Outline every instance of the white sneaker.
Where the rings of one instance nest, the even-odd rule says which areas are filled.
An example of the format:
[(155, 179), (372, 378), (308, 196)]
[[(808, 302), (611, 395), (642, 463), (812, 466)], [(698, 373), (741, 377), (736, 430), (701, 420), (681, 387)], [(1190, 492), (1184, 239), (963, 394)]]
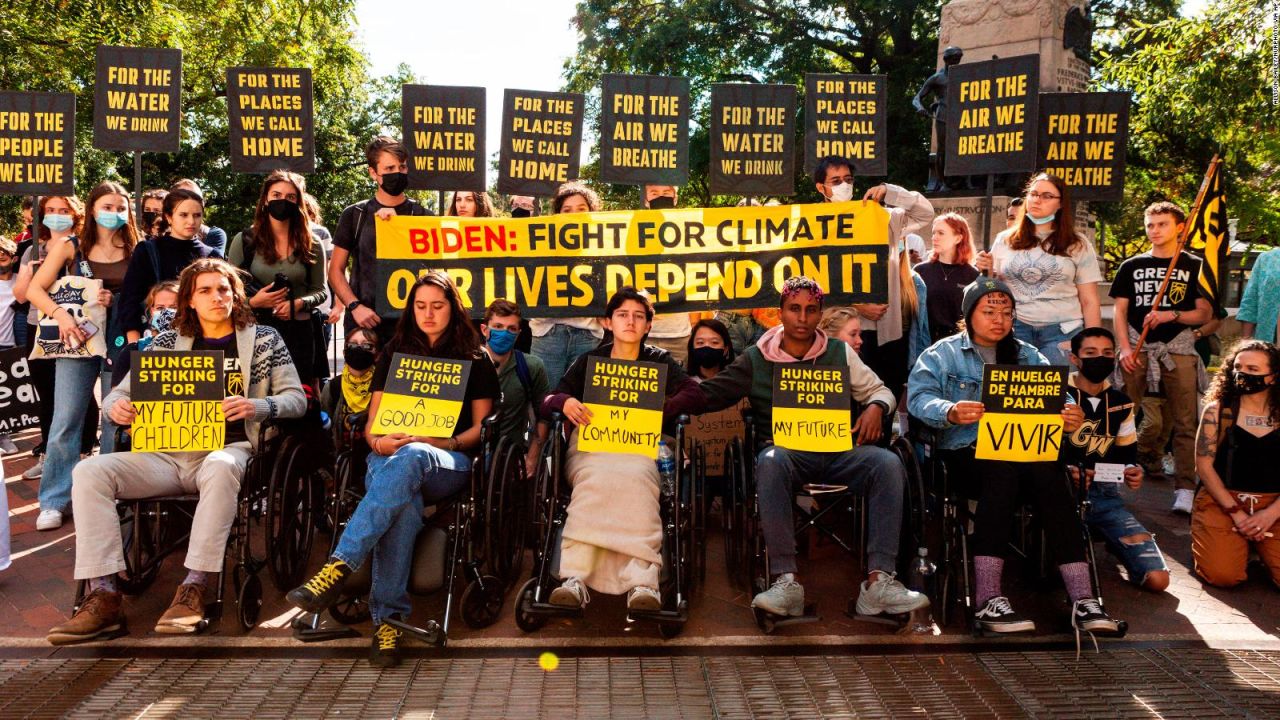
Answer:
[(863, 582), (860, 587), (860, 592), (857, 602), (857, 612), (862, 615), (899, 614), (907, 613), (930, 605), (930, 600), (925, 594), (907, 589), (891, 574), (879, 572), (873, 582)]
[(36, 480), (41, 478), (44, 459), (43, 455), (35, 456), (35, 463), (29, 468), (22, 473), (22, 478), (26, 480)]
[(804, 612), (804, 591), (802, 586), (796, 582), (792, 573), (785, 573), (778, 576), (768, 589), (756, 595), (752, 600), (751, 607), (764, 610), (775, 615), (793, 617), (801, 616)]
[(581, 608), (590, 602), (590, 596), (585, 586), (579, 578), (572, 577), (563, 581), (559, 587), (553, 589), (549, 597), (549, 604), (565, 607)]
[(1175, 513), (1190, 515), (1192, 511), (1194, 495), (1193, 491), (1189, 489), (1177, 489), (1174, 493), (1174, 500), (1171, 510)]
[(628, 592), (627, 599), (627, 606), (628, 610), (637, 611), (657, 611), (661, 609), (661, 600), (659, 592), (652, 588), (645, 586), (637, 586)]
[(5, 434), (6, 435), (0, 435), (0, 452), (4, 455), (11, 455), (20, 452), (18, 448), (9, 435)]
[(62, 526), (63, 522), (63, 513), (56, 510), (41, 510), (36, 521), (36, 529), (40, 531), (56, 530)]

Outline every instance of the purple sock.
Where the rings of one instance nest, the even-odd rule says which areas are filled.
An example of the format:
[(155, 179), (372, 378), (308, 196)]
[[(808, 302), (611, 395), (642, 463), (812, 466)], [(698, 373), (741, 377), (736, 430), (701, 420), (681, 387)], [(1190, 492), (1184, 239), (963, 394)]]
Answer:
[(991, 556), (974, 556), (976, 595), (976, 607), (981, 608), (992, 598), (1002, 595), (1001, 588), (1001, 583), (1004, 559)]
[(118, 592), (115, 575), (109, 575), (88, 579), (88, 586), (89, 592), (94, 592), (99, 590), (113, 593)]
[(194, 584), (205, 585), (209, 574), (208, 572), (193, 570), (189, 570), (187, 575), (182, 584)]
[(1089, 565), (1085, 562), (1076, 562), (1060, 565), (1059, 569), (1067, 591), (1072, 602), (1094, 597), (1089, 571)]

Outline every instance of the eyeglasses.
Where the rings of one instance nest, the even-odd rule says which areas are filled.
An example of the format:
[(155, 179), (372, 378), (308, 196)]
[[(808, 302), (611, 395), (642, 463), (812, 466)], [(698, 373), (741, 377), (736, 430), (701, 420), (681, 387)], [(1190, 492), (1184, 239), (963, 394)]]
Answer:
[(370, 351), (374, 351), (374, 345), (367, 343), (347, 343), (345, 347), (348, 349), (358, 349)]
[(1062, 196), (1048, 193), (1041, 193), (1033, 191), (1027, 193), (1027, 198), (1034, 200), (1058, 200)]
[(824, 183), (829, 186), (834, 187), (844, 184), (852, 184), (854, 178), (851, 175), (842, 177), (835, 178)]

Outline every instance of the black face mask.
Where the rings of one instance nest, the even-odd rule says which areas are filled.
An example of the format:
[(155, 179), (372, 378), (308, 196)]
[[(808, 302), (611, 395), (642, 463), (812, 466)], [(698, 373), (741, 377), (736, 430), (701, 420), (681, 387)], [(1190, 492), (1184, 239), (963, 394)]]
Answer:
[(718, 348), (708, 347), (699, 347), (692, 350), (689, 357), (690, 369), (695, 372), (700, 368), (706, 367), (722, 368), (727, 365), (727, 359), (724, 350)]
[(154, 211), (143, 211), (142, 215), (144, 231), (149, 233), (158, 217), (158, 213)]
[(531, 216), (531, 211), (525, 208), (520, 207), (516, 207), (511, 210), (511, 218), (523, 218)]
[(658, 196), (649, 201), (649, 209), (657, 210), (664, 209), (673, 209), (675, 206), (675, 202), (674, 198), (665, 196)]
[(1265, 391), (1270, 387), (1267, 381), (1268, 375), (1246, 373), (1237, 371), (1234, 377), (1234, 385), (1236, 390), (1243, 395), (1248, 395)]
[(278, 221), (289, 221), (296, 217), (300, 214), (300, 209), (297, 203), (283, 198), (278, 198), (267, 202), (265, 208), (269, 216)]
[(408, 173), (396, 172), (394, 173), (386, 173), (381, 176), (381, 186), (384, 192), (393, 196), (398, 196), (403, 194), (408, 187)]
[(1114, 372), (1116, 364), (1115, 358), (1101, 356), (1081, 358), (1080, 371), (1083, 376), (1091, 382), (1096, 383), (1100, 383), (1107, 379)]
[(346, 365), (357, 371), (364, 371), (373, 366), (375, 359), (375, 354), (372, 350), (362, 347), (348, 345), (344, 347), (344, 360)]

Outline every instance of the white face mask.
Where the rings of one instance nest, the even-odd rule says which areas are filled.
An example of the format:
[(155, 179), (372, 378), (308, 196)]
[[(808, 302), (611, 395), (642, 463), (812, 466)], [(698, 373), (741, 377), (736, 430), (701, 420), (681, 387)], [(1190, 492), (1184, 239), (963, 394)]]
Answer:
[(852, 183), (843, 183), (831, 188), (831, 193), (830, 200), (834, 202), (839, 202), (850, 201), (853, 197), (854, 189)]

